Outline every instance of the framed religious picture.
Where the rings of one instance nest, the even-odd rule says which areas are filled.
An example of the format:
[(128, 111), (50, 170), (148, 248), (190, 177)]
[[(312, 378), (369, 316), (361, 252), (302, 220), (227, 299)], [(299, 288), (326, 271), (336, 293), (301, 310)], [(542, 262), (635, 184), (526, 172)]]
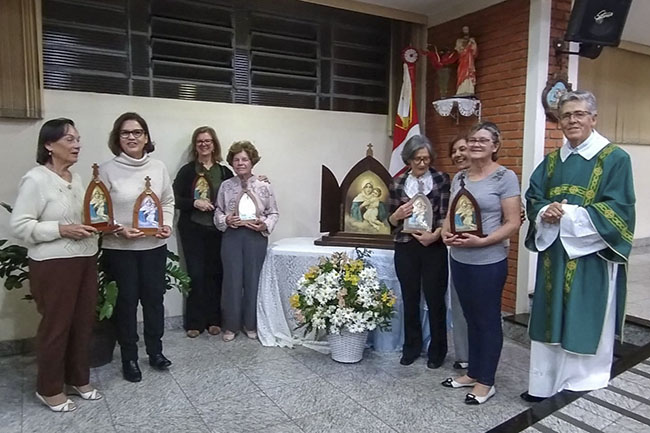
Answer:
[(240, 195), (237, 200), (237, 205), (235, 209), (235, 215), (239, 217), (241, 221), (255, 221), (259, 219), (260, 212), (257, 203), (257, 201), (251, 191), (247, 189), (243, 189)]
[(204, 200), (211, 201), (212, 193), (212, 188), (211, 184), (209, 180), (205, 175), (205, 173), (201, 172), (196, 177), (193, 182), (192, 191), (193, 189), (193, 198), (196, 200)]
[(422, 193), (417, 193), (410, 201), (413, 206), (413, 211), (410, 217), (404, 220), (402, 232), (408, 233), (423, 232), (432, 232), (433, 212), (432, 207), (430, 202), (426, 195)]
[(147, 235), (155, 235), (163, 225), (163, 217), (162, 206), (158, 197), (151, 189), (150, 176), (145, 176), (145, 189), (138, 197), (134, 205), (132, 227), (141, 231)]
[(461, 187), (450, 205), (450, 226), (452, 234), (472, 234), (483, 237), (482, 226), (481, 212), (477, 202), (470, 192), (465, 188), (464, 177), (461, 175), (460, 183)]
[(572, 85), (562, 78), (556, 78), (548, 81), (546, 86), (542, 92), (542, 102), (546, 115), (551, 119), (557, 121), (559, 120), (559, 101), (562, 95), (572, 90)]
[(109, 192), (105, 185), (99, 178), (98, 170), (98, 166), (95, 162), (92, 166), (93, 171), (92, 178), (86, 190), (84, 200), (84, 209), (83, 220), (84, 224), (94, 227), (99, 231), (105, 232), (114, 230), (116, 227), (113, 216), (113, 207)]
[(389, 187), (392, 182), (392, 178), (384, 166), (373, 157), (372, 145), (368, 143), (365, 157), (356, 163), (346, 175), (340, 185), (331, 170), (322, 165), (320, 232), (330, 232), (313, 242), (317, 245), (361, 247), (373, 248), (392, 249), (394, 244), (390, 225), (388, 221), (389, 202)]

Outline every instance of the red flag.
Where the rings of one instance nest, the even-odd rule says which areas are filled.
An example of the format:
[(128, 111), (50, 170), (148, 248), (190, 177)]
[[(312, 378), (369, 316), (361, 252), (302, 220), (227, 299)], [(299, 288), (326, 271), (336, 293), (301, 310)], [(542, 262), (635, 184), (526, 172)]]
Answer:
[(404, 172), (407, 168), (404, 164), (401, 157), (401, 152), (406, 141), (414, 135), (419, 135), (420, 131), (414, 95), (415, 93), (415, 63), (403, 62), (403, 81), (396, 117), (395, 125), (393, 135), (393, 148), (389, 168), (389, 173), (394, 177)]

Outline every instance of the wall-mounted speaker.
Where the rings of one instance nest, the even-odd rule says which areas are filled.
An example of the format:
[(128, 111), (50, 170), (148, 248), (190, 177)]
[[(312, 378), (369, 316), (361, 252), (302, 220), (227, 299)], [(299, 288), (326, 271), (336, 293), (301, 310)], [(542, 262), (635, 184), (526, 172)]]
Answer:
[(576, 0), (572, 10), (565, 38), (566, 41), (581, 42), (605, 46), (618, 46), (632, 0)]

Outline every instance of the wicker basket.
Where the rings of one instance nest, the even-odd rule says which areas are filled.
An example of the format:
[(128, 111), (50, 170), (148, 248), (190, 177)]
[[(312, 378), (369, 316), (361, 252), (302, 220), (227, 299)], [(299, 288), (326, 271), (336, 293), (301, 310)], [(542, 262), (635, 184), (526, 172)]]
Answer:
[(342, 363), (355, 363), (361, 361), (363, 357), (363, 352), (365, 348), (368, 335), (368, 330), (361, 333), (350, 333), (347, 329), (343, 329), (340, 334), (328, 334), (328, 340), (331, 351), (331, 358), (335, 361)]

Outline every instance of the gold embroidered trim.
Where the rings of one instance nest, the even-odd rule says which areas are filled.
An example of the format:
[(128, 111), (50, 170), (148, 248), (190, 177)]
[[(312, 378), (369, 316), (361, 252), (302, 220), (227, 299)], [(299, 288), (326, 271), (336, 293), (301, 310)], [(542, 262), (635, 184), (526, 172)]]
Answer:
[(617, 229), (623, 239), (631, 245), (633, 241), (633, 233), (629, 229), (625, 221), (606, 203), (602, 202), (598, 202), (593, 205), (594, 208), (609, 221), (612, 226)]
[(594, 167), (589, 181), (587, 190), (585, 193), (583, 204), (585, 207), (593, 203), (597, 191), (599, 186), (602, 179), (604, 159), (608, 156), (618, 147), (610, 143), (599, 153), (598, 158)]
[(543, 262), (545, 281), (544, 290), (545, 288), (546, 308), (546, 321), (545, 338), (547, 342), (550, 342), (552, 337), (551, 328), (552, 293), (552, 286), (551, 263), (550, 253), (549, 253), (548, 249), (543, 252)]
[(577, 259), (572, 259), (567, 262), (565, 270), (564, 281), (564, 286), (563, 290), (564, 302), (566, 303), (571, 290), (572, 283), (574, 278), (577, 267)]
[(567, 194), (569, 194), (581, 197), (584, 201), (587, 191), (587, 189), (581, 186), (577, 185), (564, 184), (559, 186), (551, 188), (549, 192), (549, 199), (556, 196)]

